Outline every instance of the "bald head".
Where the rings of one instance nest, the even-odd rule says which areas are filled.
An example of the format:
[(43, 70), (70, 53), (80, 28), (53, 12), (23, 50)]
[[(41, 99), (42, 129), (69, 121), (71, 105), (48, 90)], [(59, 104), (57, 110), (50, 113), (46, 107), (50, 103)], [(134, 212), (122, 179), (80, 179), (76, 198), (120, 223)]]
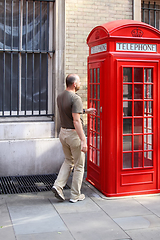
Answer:
[(67, 87), (71, 87), (75, 81), (76, 83), (77, 81), (79, 78), (80, 77), (76, 74), (69, 74), (66, 78), (66, 85)]

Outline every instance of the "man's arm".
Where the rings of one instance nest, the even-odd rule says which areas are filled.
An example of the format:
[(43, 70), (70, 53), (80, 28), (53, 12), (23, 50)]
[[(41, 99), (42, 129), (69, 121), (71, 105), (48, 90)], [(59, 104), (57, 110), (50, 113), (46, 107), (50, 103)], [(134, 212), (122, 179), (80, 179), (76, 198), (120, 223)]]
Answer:
[(73, 123), (76, 131), (81, 141), (81, 152), (82, 150), (85, 154), (87, 151), (87, 145), (85, 136), (82, 125), (80, 117), (80, 114), (78, 113), (72, 113), (73, 119)]

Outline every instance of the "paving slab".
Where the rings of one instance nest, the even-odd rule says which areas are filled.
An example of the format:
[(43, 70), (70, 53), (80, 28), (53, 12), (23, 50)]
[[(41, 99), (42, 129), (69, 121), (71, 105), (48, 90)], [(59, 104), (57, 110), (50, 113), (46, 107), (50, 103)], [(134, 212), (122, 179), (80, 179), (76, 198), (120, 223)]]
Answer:
[(11, 221), (7, 205), (4, 199), (1, 198), (0, 201), (0, 240), (4, 240), (5, 239), (10, 240), (14, 240), (16, 239), (15, 236), (14, 230), (12, 225), (12, 221)]
[(61, 217), (66, 224), (66, 225), (76, 240), (92, 240), (103, 239), (108, 240), (123, 239), (128, 238), (128, 236), (114, 221), (101, 210), (95, 212), (94, 211), (90, 211), (81, 213), (80, 212), (72, 213), (67, 213), (61, 214)]
[(153, 213), (160, 217), (160, 196), (159, 194), (157, 195), (144, 196), (142, 197), (136, 198), (137, 201), (147, 209)]
[(61, 232), (56, 232), (46, 233), (34, 234), (18, 235), (17, 236), (16, 240), (45, 240), (43, 239), (48, 240), (74, 240), (73, 236), (68, 232), (70, 231), (65, 231)]
[(159, 240), (160, 238), (160, 228), (153, 228), (149, 229), (143, 229), (129, 230), (125, 232), (130, 236), (132, 240)]
[(87, 198), (83, 201), (79, 201), (75, 204), (76, 203), (71, 203), (68, 201), (67, 200), (63, 202), (58, 202), (54, 199), (50, 199), (50, 200), (59, 214), (69, 213), (69, 214), (73, 213), (77, 213), (94, 212), (92, 211), (96, 212), (100, 211), (100, 210), (99, 206), (92, 201), (92, 199), (85, 197)]
[(29, 198), (31, 199), (18, 200), (15, 202), (9, 202), (8, 205), (9, 211), (12, 219), (13, 225), (16, 235), (29, 234), (51, 232), (67, 231), (67, 229), (65, 225), (51, 203), (46, 199), (35, 199)]
[(107, 200), (102, 198), (94, 198), (96, 197), (92, 198), (107, 214), (113, 218), (118, 217), (136, 216), (139, 215), (148, 215), (153, 213), (149, 210), (139, 202), (137, 202), (137, 200), (132, 198), (120, 199)]

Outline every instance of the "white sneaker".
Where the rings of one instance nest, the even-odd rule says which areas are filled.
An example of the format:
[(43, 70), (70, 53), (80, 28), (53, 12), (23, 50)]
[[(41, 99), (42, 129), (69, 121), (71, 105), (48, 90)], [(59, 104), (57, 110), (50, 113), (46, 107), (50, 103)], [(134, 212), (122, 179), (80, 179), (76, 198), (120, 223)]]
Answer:
[(78, 201), (83, 201), (85, 199), (85, 195), (84, 194), (80, 194), (77, 199), (70, 199), (70, 202), (75, 203)]
[(55, 192), (55, 197), (62, 201), (66, 200), (65, 199), (63, 192), (61, 188), (57, 186), (53, 186), (52, 189), (51, 189), (54, 194)]

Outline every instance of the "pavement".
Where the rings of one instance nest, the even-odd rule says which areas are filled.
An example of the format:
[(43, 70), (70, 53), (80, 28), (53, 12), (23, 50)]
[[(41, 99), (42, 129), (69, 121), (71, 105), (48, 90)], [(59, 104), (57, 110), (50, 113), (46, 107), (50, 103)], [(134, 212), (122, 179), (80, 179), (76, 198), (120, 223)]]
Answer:
[[(82, 192), (86, 195), (86, 199), (80, 202), (74, 203), (69, 202), (70, 189), (65, 189), (64, 192), (66, 199), (64, 202), (60, 202), (51, 191), (46, 192), (21, 194), (4, 195), (0, 195), (0, 240), (82, 240), (125, 240), (129, 239), (136, 240), (160, 240), (160, 194), (113, 198), (107, 198), (84, 179), (82, 187)], [(71, 180), (70, 178), (68, 185), (70, 184)]]

